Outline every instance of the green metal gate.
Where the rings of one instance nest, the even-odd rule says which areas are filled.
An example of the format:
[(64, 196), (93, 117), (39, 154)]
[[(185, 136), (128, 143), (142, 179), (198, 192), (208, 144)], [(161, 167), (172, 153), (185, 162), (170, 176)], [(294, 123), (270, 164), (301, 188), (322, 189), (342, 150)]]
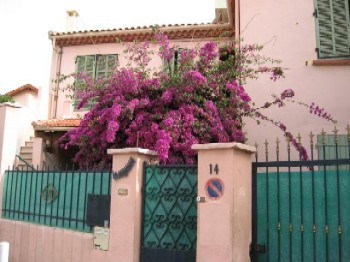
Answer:
[(144, 175), (143, 198), (144, 196), (143, 213), (143, 224), (141, 248), (141, 262), (156, 261), (165, 261), (169, 262), (173, 261), (194, 262), (196, 258), (197, 220), (197, 204), (196, 200), (197, 194), (197, 166), (168, 166), (146, 165)]
[(253, 261), (270, 261), (274, 262), (283, 261), (313, 261), (317, 262), (324, 261), (350, 261), (350, 172), (350, 164), (349, 151), (340, 158), (338, 153), (339, 149), (335, 144), (335, 157), (331, 160), (324, 160), (326, 146), (320, 145), (321, 153), (318, 160), (313, 160), (313, 153), (309, 161), (290, 161), (290, 147), (288, 147), (288, 161), (279, 161), (277, 149), (277, 161), (268, 161), (268, 153), (266, 153), (266, 162), (253, 162), (253, 216), (252, 220), (253, 232), (253, 239), (251, 247), (251, 256)]

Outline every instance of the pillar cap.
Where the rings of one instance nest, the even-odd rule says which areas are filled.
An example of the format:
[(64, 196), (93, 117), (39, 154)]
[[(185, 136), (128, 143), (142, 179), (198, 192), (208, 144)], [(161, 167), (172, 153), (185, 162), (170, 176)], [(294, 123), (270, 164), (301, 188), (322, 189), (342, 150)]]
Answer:
[(256, 152), (256, 148), (255, 147), (240, 143), (234, 142), (230, 142), (232, 143), (218, 143), (198, 144), (193, 144), (191, 148), (198, 151), (200, 150), (204, 150), (223, 149), (236, 149), (244, 151), (252, 154)]
[(157, 152), (153, 150), (146, 149), (140, 148), (123, 148), (121, 149), (109, 149), (107, 150), (107, 154), (113, 155), (118, 154), (137, 154), (148, 155), (157, 156)]

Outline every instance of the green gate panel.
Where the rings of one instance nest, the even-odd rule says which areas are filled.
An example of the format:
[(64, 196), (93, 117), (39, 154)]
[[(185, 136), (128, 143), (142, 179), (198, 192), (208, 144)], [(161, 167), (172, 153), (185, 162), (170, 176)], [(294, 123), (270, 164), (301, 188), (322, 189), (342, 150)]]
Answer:
[(350, 250), (349, 246), (350, 240), (350, 203), (349, 198), (350, 192), (350, 176), (349, 172), (343, 171), (341, 171), (339, 177), (339, 186), (340, 208), (341, 206), (340, 213), (340, 220), (342, 225), (341, 232), (341, 261), (350, 261)]
[(268, 193), (267, 195), (268, 190), (262, 190), (268, 187), (266, 187), (267, 181), (267, 177), (266, 173), (258, 173), (257, 176), (257, 225), (258, 223), (257, 232), (257, 243), (262, 244), (266, 246), (266, 253), (262, 254), (259, 255), (259, 261), (260, 261), (264, 262), (269, 260), (268, 259), (267, 255), (269, 254), (268, 237), (268, 229), (267, 231), (268, 225), (268, 221), (267, 217), (268, 211)]
[(195, 250), (196, 246), (197, 232), (197, 204), (196, 200), (197, 194), (197, 167), (193, 166), (146, 166), (144, 180), (144, 205), (143, 222), (142, 247), (147, 248), (157, 248), (173, 250)]
[(342, 170), (322, 168), (322, 170), (312, 171), (274, 172), (263, 172), (257, 173), (257, 243), (265, 245), (266, 253), (258, 253), (258, 261), (350, 261), (350, 250), (347, 246), (350, 242), (350, 170)]
[(310, 172), (306, 173), (302, 172), (300, 176), (301, 181), (302, 185), (301, 184), (302, 190), (301, 189), (302, 195), (302, 223), (303, 227), (300, 230), (302, 238), (302, 246), (303, 246), (301, 255), (305, 261), (314, 261), (314, 252), (312, 252), (314, 248), (314, 243), (313, 222), (313, 207), (312, 180), (313, 174)]
[(277, 213), (278, 206), (277, 199), (278, 201), (277, 194), (278, 194), (277, 189), (277, 178), (276, 174), (270, 174), (267, 176), (268, 196), (268, 241), (269, 251), (268, 255), (269, 261), (277, 261), (278, 257), (278, 249), (279, 251), (278, 242), (278, 211)]
[(279, 219), (280, 227), (279, 233), (280, 241), (280, 245), (279, 250), (281, 261), (289, 261), (290, 255), (290, 245), (289, 222), (289, 202), (290, 200), (288, 192), (289, 192), (288, 175), (287, 173), (280, 173), (277, 178), (279, 186), (277, 185), (279, 189), (279, 208), (280, 216), (279, 214), (280, 220)]
[(325, 172), (327, 189), (326, 195), (327, 199), (327, 213), (326, 213), (328, 229), (328, 233), (327, 235), (328, 241), (327, 246), (328, 244), (327, 252), (328, 250), (328, 261), (332, 261), (336, 262), (339, 261), (339, 251), (340, 246), (339, 245), (338, 222), (338, 213), (339, 211), (337, 195), (338, 191), (337, 186), (337, 177), (336, 172)]
[(300, 175), (297, 171), (290, 174), (291, 193), (290, 191), (291, 203), (290, 211), (291, 215), (291, 227), (290, 231), (291, 237), (291, 261), (302, 261), (301, 256), (302, 250), (301, 239), (302, 241), (300, 228), (301, 224), (301, 200), (300, 179)]
[(325, 194), (326, 190), (325, 189), (324, 172), (314, 172), (314, 181), (315, 203), (315, 241), (316, 257), (316, 261), (326, 261), (326, 240), (325, 227), (326, 223), (325, 212)]

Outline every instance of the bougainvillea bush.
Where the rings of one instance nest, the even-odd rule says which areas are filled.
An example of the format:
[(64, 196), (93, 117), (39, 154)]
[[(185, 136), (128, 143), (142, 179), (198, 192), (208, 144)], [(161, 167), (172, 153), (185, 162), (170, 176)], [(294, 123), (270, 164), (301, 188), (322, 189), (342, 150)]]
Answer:
[[(247, 78), (256, 78), (262, 73), (269, 73), (273, 82), (283, 76), (283, 70), (278, 65), (279, 61), (264, 57), (260, 53), (262, 47), (257, 45), (238, 45), (233, 42), (220, 43), (208, 42), (201, 46), (189, 49), (178, 49), (170, 44), (166, 35), (155, 31), (155, 41), (151, 43), (135, 43), (127, 47), (125, 52), (129, 63), (124, 67), (117, 67), (111, 75), (104, 79), (94, 80), (83, 74), (75, 74), (71, 75), (82, 80), (83, 86), (70, 86), (81, 99), (79, 108), (94, 100), (95, 104), (81, 122), (80, 126), (66, 133), (60, 140), (62, 147), (78, 146), (79, 150), (75, 157), (75, 161), (85, 168), (107, 167), (112, 159), (106, 153), (108, 148), (140, 147), (157, 151), (161, 163), (196, 163), (196, 152), (190, 148), (194, 144), (236, 142), (246, 142), (246, 136), (243, 130), (245, 117), (252, 117), (258, 121), (265, 120), (275, 124), (300, 152), (306, 158), (306, 151), (299, 145), (283, 123), (273, 120), (262, 114), (262, 110), (271, 106), (284, 106), (286, 101), (291, 100), (294, 95), (292, 90), (285, 91), (260, 107), (256, 107), (243, 86)], [(158, 53), (164, 64), (157, 70), (147, 68), (151, 58), (150, 46), (158, 45)], [(314, 104), (308, 109), (331, 121), (330, 116)]]

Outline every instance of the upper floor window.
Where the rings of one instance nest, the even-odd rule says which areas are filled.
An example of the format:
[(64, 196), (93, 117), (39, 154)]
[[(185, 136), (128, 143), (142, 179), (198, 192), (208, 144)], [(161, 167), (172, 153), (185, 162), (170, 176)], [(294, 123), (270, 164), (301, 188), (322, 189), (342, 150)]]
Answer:
[(350, 58), (350, 18), (349, 6), (350, 0), (315, 0), (315, 12), (317, 36), (317, 46), (318, 58), (322, 59), (341, 58)]
[[(76, 67), (76, 73), (82, 73), (82, 72), (96, 80), (100, 78), (104, 78), (110, 75), (113, 71), (117, 63), (118, 57), (116, 54), (108, 54), (104, 55), (95, 55), (77, 56), (75, 61)], [(78, 89), (84, 84), (82, 79), (77, 78), (75, 82), (75, 88)], [(81, 100), (77, 96), (74, 100), (74, 107), (76, 108)], [(84, 109), (89, 109), (94, 104), (92, 100)]]
[(162, 62), (162, 66), (163, 70), (167, 71), (167, 73), (171, 74), (171, 75), (177, 72), (181, 65), (180, 66), (181, 56), (181, 52), (187, 49), (185, 48), (179, 48), (177, 47), (172, 49), (173, 55), (172, 59), (168, 62), (164, 60)]

